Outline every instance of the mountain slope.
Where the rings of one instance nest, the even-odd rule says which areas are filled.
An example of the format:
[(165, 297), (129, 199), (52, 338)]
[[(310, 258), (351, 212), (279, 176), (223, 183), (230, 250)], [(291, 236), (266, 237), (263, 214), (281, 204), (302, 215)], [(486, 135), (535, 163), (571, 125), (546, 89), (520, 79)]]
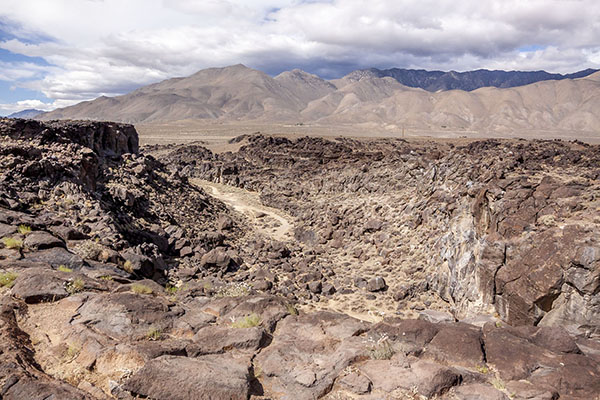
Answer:
[(40, 118), (45, 120), (60, 118), (74, 119), (81, 118), (116, 120), (126, 122), (146, 122), (187, 119), (210, 119), (226, 117), (230, 119), (259, 119), (265, 115), (274, 120), (294, 119), (298, 112), (305, 107), (305, 103), (291, 91), (264, 73), (239, 65), (229, 67), (206, 69), (188, 77), (171, 79), (143, 87), (126, 95), (112, 98), (102, 97), (92, 101), (82, 103), (45, 114)]
[(68, 118), (73, 119), (97, 119), (139, 123), (193, 119), (228, 121), (253, 121), (269, 123), (369, 124), (383, 127), (394, 126), (432, 130), (448, 129), (453, 130), (499, 131), (522, 130), (570, 130), (594, 132), (600, 129), (600, 72), (576, 79), (549, 80), (512, 88), (483, 87), (472, 91), (450, 90), (433, 93), (423, 89), (406, 86), (391, 77), (377, 77), (371, 73), (353, 74), (329, 82), (300, 70), (285, 72), (273, 78), (261, 72), (239, 65), (229, 67), (207, 69), (185, 78), (175, 78), (147, 86), (125, 95), (112, 98), (104, 97), (41, 115), (40, 119)]
[(15, 112), (7, 116), (7, 118), (16, 118), (29, 119), (34, 118), (39, 115), (43, 113), (44, 113), (44, 111), (35, 109), (27, 109), (16, 112)]
[[(393, 124), (422, 129), (444, 129), (490, 131), (504, 131), (517, 129), (594, 131), (600, 129), (600, 71), (586, 78), (555, 81), (546, 81), (515, 88), (501, 89), (491, 87), (478, 89), (470, 92), (456, 90), (431, 93), (421, 89), (408, 88), (401, 85), (388, 96), (378, 99), (372, 99), (355, 104), (343, 104), (339, 95), (336, 104), (327, 105), (332, 112), (319, 118), (320, 123), (358, 123), (371, 122), (381, 124)], [(362, 77), (356, 84), (367, 81), (376, 82), (391, 78)], [(352, 86), (347, 86), (330, 95), (329, 99), (334, 98), (339, 92), (346, 91)]]
[(406, 86), (424, 89), (433, 92), (456, 89), (470, 91), (485, 87), (508, 88), (522, 86), (542, 81), (551, 80), (576, 79), (598, 72), (598, 70), (588, 69), (570, 74), (553, 74), (543, 71), (506, 71), (496, 70), (492, 71), (483, 69), (473, 71), (461, 72), (452, 71), (448, 72), (405, 69), (391, 68), (393, 69), (380, 70), (376, 68), (354, 71), (345, 78), (357, 80), (365, 76), (376, 77), (391, 77)]
[(286, 71), (278, 75), (274, 79), (275, 81), (292, 93), (305, 104), (307, 104), (311, 101), (323, 97), (336, 90), (336, 86), (331, 83), (324, 80), (316, 75), (310, 74), (299, 69), (295, 69), (291, 71)]

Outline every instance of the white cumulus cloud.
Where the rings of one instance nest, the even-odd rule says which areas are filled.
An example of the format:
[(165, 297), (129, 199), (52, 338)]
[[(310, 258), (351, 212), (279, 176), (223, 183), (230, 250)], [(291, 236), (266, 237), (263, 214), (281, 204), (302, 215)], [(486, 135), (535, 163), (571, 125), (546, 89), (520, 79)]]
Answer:
[(340, 76), (356, 68), (373, 67), (385, 68), (394, 67), (458, 70), (482, 68), (531, 70), (543, 69), (553, 72), (571, 72), (590, 67), (600, 67), (600, 3), (593, 0), (485, 0), (476, 1), (438, 0), (331, 0), (327, 1), (271, 0), (102, 0), (3, 0), (0, 16), (1, 25), (11, 36), (0, 41), (0, 48), (14, 53), (44, 59), (50, 66), (11, 62), (0, 63), (0, 80), (12, 81), (18, 86), (39, 91), (51, 99), (70, 102), (126, 92), (145, 84), (176, 76), (188, 75), (202, 68), (242, 63), (273, 74), (296, 67), (329, 77)]

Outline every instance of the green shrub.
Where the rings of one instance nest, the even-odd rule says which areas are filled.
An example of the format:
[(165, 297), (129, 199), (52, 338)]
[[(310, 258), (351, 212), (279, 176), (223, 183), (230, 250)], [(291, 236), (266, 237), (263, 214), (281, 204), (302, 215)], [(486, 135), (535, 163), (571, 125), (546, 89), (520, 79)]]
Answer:
[(70, 294), (72, 295), (81, 292), (85, 287), (85, 283), (82, 278), (77, 278), (74, 280), (66, 283), (66, 291)]
[(10, 237), (5, 237), (1, 239), (5, 247), (11, 249), (22, 249), (23, 247), (23, 242), (21, 239)]
[(496, 377), (491, 380), (491, 382), (492, 386), (498, 390), (505, 390), (506, 388), (504, 381), (497, 377)]
[(287, 312), (291, 315), (298, 315), (299, 313), (295, 306), (291, 304), (287, 304), (286, 307)]
[(394, 350), (390, 341), (387, 335), (383, 333), (378, 339), (372, 338), (367, 339), (368, 345), (367, 349), (371, 358), (377, 360), (389, 360), (394, 354)]
[(168, 294), (174, 295), (175, 294), (179, 291), (179, 288), (176, 286), (172, 286), (174, 285), (167, 284), (165, 288), (165, 292)]
[(28, 226), (22, 224), (18, 226), (18, 232), (23, 235), (26, 235), (32, 232), (32, 228)]
[(91, 240), (86, 240), (74, 246), (73, 251), (77, 254), (84, 259), (97, 260), (99, 256), (104, 249), (102, 245), (95, 241)]
[(131, 285), (131, 289), (134, 293), (139, 294), (152, 294), (153, 292), (153, 290), (149, 287), (142, 284), (136, 283), (135, 283)]
[(65, 272), (72, 272), (74, 271), (70, 268), (65, 266), (65, 265), (61, 265), (58, 267), (58, 271)]
[(153, 341), (160, 340), (162, 336), (162, 333), (160, 329), (154, 327), (150, 327), (147, 333), (146, 334), (146, 338), (149, 340)]
[(133, 265), (131, 261), (127, 260), (126, 260), (123, 265), (123, 270), (124, 270), (129, 273), (133, 273)]
[(68, 347), (65, 352), (65, 356), (70, 360), (71, 360), (77, 357), (81, 351), (82, 347), (77, 343), (70, 343)]
[(482, 374), (488, 374), (490, 371), (488, 367), (484, 365), (480, 365), (476, 367), (477, 371)]
[(14, 284), (14, 282), (18, 275), (16, 273), (12, 272), (2, 272), (4, 273), (0, 273), (0, 287), (2, 287), (11, 288)]
[(249, 328), (258, 326), (262, 322), (260, 318), (257, 314), (252, 314), (250, 315), (233, 321), (231, 326), (234, 328)]

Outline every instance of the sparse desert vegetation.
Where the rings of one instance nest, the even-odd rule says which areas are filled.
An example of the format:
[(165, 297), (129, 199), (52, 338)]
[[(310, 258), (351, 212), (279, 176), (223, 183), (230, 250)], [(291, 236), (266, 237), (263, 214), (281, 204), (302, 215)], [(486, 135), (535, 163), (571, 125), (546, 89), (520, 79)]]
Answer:
[(147, 332), (146, 334), (146, 338), (151, 341), (161, 340), (162, 334), (161, 330), (155, 327), (150, 327)]
[(18, 227), (17, 231), (22, 235), (24, 235), (24, 236), (32, 232), (32, 228), (26, 225), (22, 224), (21, 223)]
[(256, 314), (252, 314), (247, 316), (238, 318), (233, 320), (231, 326), (234, 328), (240, 329), (256, 327), (256, 326), (260, 325), (261, 321), (260, 317)]
[(9, 249), (16, 249), (18, 250), (23, 248), (23, 240), (19, 239), (20, 238), (9, 237), (5, 237), (1, 239), (5, 247)]
[(131, 285), (131, 289), (134, 293), (139, 294), (152, 294), (153, 292), (153, 290), (149, 287), (145, 285), (136, 283), (135, 283)]
[(65, 287), (67, 292), (72, 295), (80, 292), (84, 290), (85, 286), (85, 283), (83, 279), (79, 278), (76, 278), (72, 280), (65, 283)]
[(16, 273), (8, 271), (4, 272), (0, 272), (0, 287), (7, 288), (11, 288), (13, 285), (15, 280), (18, 276)]

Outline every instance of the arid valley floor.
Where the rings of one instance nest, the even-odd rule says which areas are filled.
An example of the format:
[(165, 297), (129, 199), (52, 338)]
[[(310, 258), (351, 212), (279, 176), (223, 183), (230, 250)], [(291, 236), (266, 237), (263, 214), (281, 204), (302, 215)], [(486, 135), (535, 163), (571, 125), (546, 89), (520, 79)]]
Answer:
[(564, 140), (538, 140), (553, 134), (518, 132), (491, 139), (466, 132), (426, 132), (321, 126), (156, 124), (152, 125), (0, 119), (0, 399), (354, 399), (537, 400), (600, 399), (600, 149), (592, 138), (562, 136)]

